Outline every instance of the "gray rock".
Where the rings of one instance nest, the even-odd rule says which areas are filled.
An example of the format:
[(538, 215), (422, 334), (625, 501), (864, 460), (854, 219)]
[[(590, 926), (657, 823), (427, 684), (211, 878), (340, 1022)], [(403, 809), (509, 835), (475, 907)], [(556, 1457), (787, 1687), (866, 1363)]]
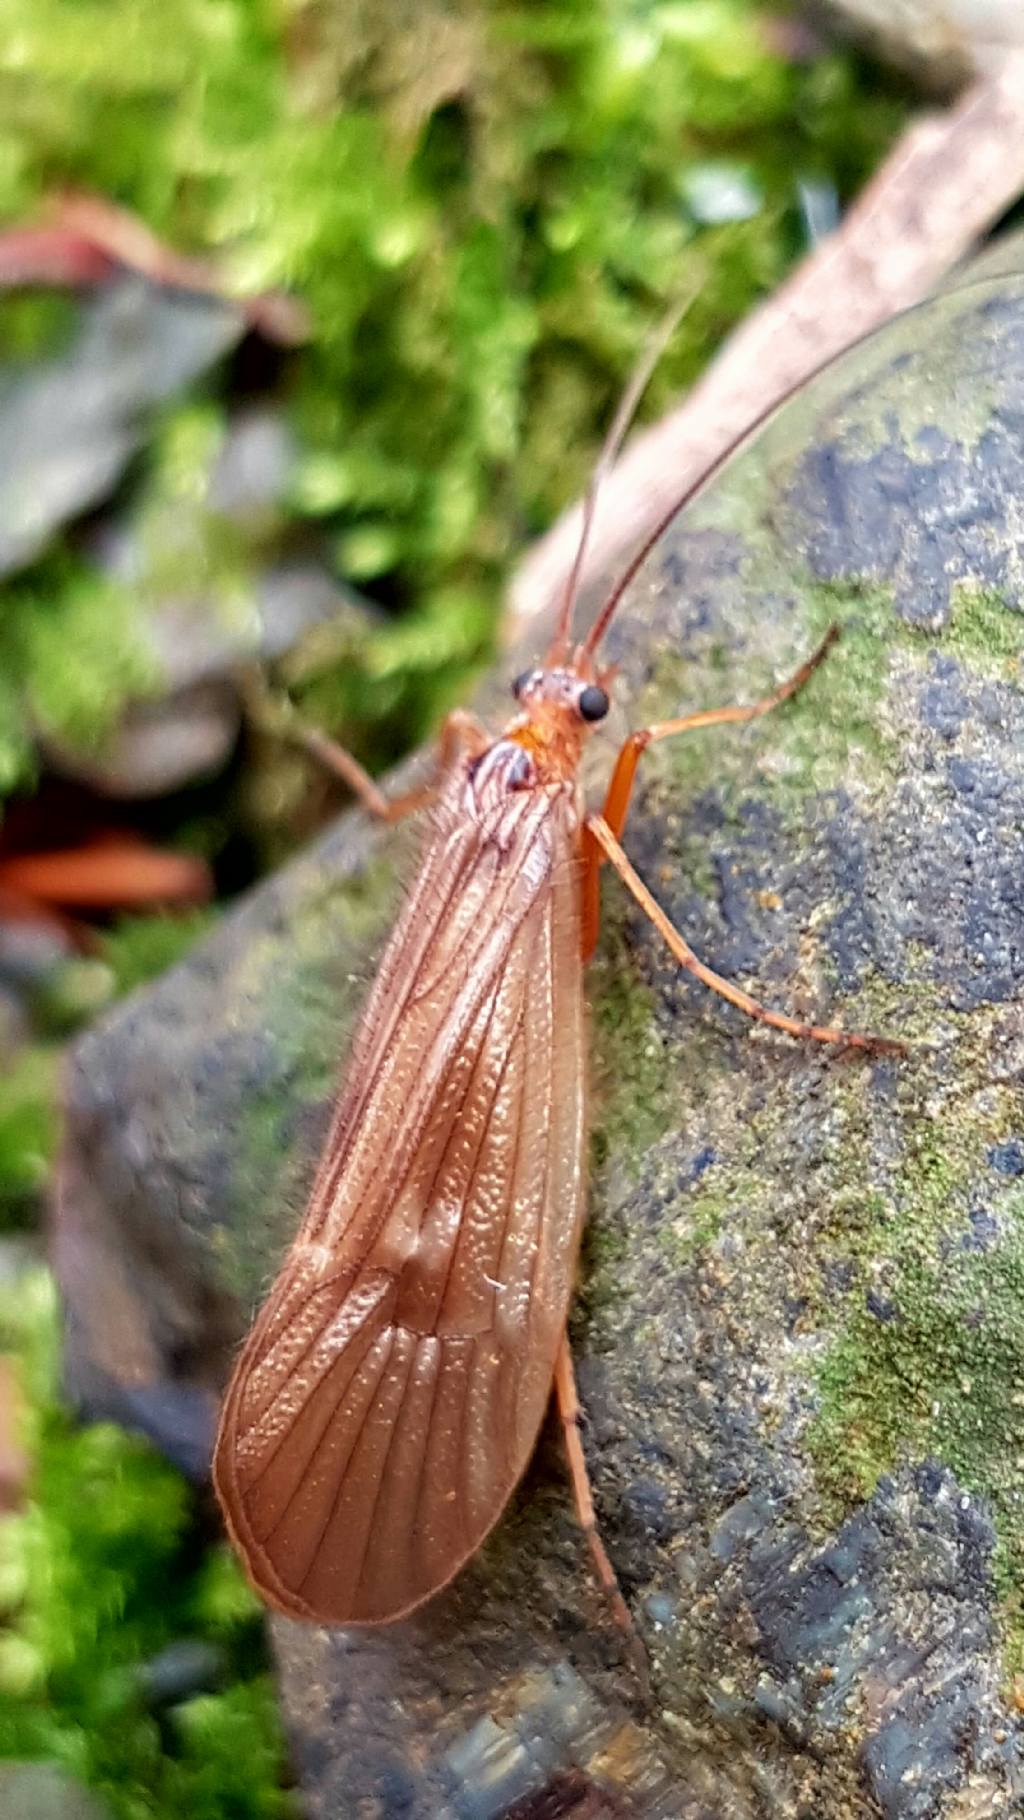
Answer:
[(295, 440), (282, 409), (251, 405), (236, 411), (229, 423), (226, 436), (215, 462), (210, 480), (209, 507), (236, 522), (260, 529), (267, 516), (280, 511), (294, 478), (297, 452)]
[(127, 704), (113, 730), (87, 754), (41, 730), (37, 739), (50, 771), (85, 784), (108, 797), (138, 799), (160, 796), (198, 780), (214, 776), (226, 763), (240, 734), (241, 714), (237, 692), (228, 679), (198, 682)]
[(98, 1798), (79, 1784), (44, 1762), (0, 1762), (0, 1820), (108, 1820), (109, 1810)]
[[(245, 666), (282, 657), (316, 626), (331, 625), (337, 632), (363, 630), (372, 614), (368, 603), (332, 576), (321, 552), (312, 547), (287, 550), (283, 501), (296, 454), (281, 414), (249, 409), (231, 419), (197, 496), (135, 506), (122, 518), (103, 522), (90, 538), (90, 552), (97, 564), (138, 600), (136, 638), (152, 672), (145, 697), (128, 702), (107, 737), (84, 753), (40, 729), (39, 739), (51, 768), (111, 796), (138, 798), (163, 794), (222, 769), (234, 748), (242, 721), (237, 676)], [(232, 585), (210, 573), (212, 552), (226, 537), (234, 550)]]
[(223, 1686), (229, 1675), (229, 1665), (226, 1652), (220, 1645), (201, 1638), (182, 1637), (174, 1641), (140, 1666), (137, 1677), (140, 1692), (149, 1705), (156, 1709), (173, 1706), (202, 1693), (215, 1692)]
[[(891, 325), (809, 388), (664, 532), (608, 643), (631, 722), (765, 691), (839, 618), (845, 637), (802, 696), (757, 725), (687, 738), (651, 753), (626, 840), (638, 867), (702, 956), (779, 1006), (907, 1037), (907, 1059), (860, 1058), (775, 1038), (682, 977), (615, 878), (606, 881), (603, 941), (592, 970), (594, 1158), (590, 1219), (572, 1328), (587, 1419), (585, 1441), (605, 1537), (651, 1652), (656, 1705), (645, 1713), (587, 1571), (553, 1434), (480, 1557), (414, 1621), (376, 1633), (336, 1633), (274, 1620), (283, 1696), (309, 1812), (474, 1820), (585, 1811), (697, 1820), (956, 1820), (1023, 1811), (1024, 1736), (1007, 1686), (1024, 1647), (1019, 1611), (1024, 1562), (1024, 1207), (1016, 1159), (1024, 1128), (1024, 731), (1021, 490), (1024, 282), (1005, 274), (964, 288)], [(240, 908), (187, 962), (76, 1044), (55, 1251), (68, 1306), (70, 1381), (138, 1423), (150, 1397), (166, 1442), (177, 1414), (192, 1454), (237, 1340), (298, 1217), (322, 1136), (338, 1061), (413, 847), (409, 830), (379, 833), (352, 816)]]
[(138, 278), (125, 278), (105, 288), (82, 306), (78, 332), (70, 350), (31, 370), (0, 382), (0, 575), (17, 569), (37, 558), (60, 527), (105, 498), (143, 438), (147, 408), (172, 395), (223, 356), (247, 331), (240, 310), (216, 299), (157, 289)]
[[(154, 681), (148, 698), (128, 704), (117, 726), (102, 744), (85, 755), (40, 728), (38, 738), (52, 769), (112, 795), (139, 797), (164, 793), (221, 768), (237, 740), (241, 713), (231, 671), (244, 661), (281, 654), (310, 626), (364, 611), (351, 592), (335, 582), (315, 553), (268, 558), (261, 549), (278, 522), (296, 453), (283, 418), (266, 409), (238, 412), (212, 465), (206, 499), (176, 506), (173, 531), (184, 575), (209, 515), (230, 520), (238, 537), (252, 541), (250, 599), (226, 609), (210, 587), (191, 598), (169, 598), (147, 570), (146, 542), (134, 520), (103, 526), (88, 540), (97, 563), (140, 597), (139, 644), (152, 661)], [(70, 348), (17, 373), (0, 374), (0, 576), (38, 559), (61, 528), (107, 498), (146, 436), (149, 410), (220, 361), (248, 331), (243, 311), (220, 299), (156, 287), (137, 277), (122, 277), (82, 304)]]

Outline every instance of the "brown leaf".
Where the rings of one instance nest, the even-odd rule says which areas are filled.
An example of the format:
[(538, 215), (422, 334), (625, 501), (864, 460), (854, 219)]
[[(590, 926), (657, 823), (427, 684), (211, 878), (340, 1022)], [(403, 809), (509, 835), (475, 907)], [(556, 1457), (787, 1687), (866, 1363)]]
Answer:
[(0, 233), (0, 287), (13, 287), (31, 285), (74, 286), (98, 283), (109, 277), (113, 267), (112, 259), (91, 240), (81, 234), (59, 227), (16, 227)]
[(204, 902), (210, 897), (212, 886), (208, 867), (202, 859), (161, 849), (129, 834), (115, 833), (95, 837), (83, 845), (48, 851), (0, 856), (0, 891), (41, 904), (82, 911), (144, 908), (157, 905)]
[(50, 212), (54, 227), (66, 235), (76, 236), (98, 255), (134, 270), (161, 286), (213, 294), (238, 305), (252, 326), (270, 340), (292, 346), (306, 340), (310, 331), (309, 317), (301, 301), (276, 290), (248, 298), (230, 297), (214, 262), (179, 253), (158, 238), (139, 217), (101, 197), (85, 193), (67, 193), (57, 199)]

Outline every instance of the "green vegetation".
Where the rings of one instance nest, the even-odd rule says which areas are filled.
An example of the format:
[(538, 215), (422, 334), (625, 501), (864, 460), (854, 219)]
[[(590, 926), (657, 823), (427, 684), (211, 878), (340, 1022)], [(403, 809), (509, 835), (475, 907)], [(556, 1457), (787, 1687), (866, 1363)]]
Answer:
[(0, 1109), (0, 1220), (4, 1226), (14, 1226), (35, 1214), (39, 1192), (45, 1183), (55, 1144), (54, 1079), (57, 1062), (55, 1050), (38, 1044), (23, 1049), (6, 1071)]
[(122, 917), (101, 936), (100, 945), (103, 960), (110, 974), (113, 990), (119, 995), (127, 993), (157, 977), (177, 962), (213, 925), (213, 914), (207, 910), (180, 911), (173, 916), (139, 915)]
[[(283, 1759), (269, 1675), (261, 1668), (261, 1612), (224, 1545), (203, 1553), (198, 1544), (191, 1498), (180, 1476), (144, 1444), (105, 1424), (75, 1430), (60, 1407), (56, 1390), (57, 1313), (52, 1280), (41, 1270), (0, 1295), (0, 1349), (18, 1357), (29, 1402), (23, 1430), (32, 1465), (31, 1497), (24, 1509), (0, 1521), (0, 1757), (45, 1758), (102, 1794), (119, 1820), (148, 1820), (156, 1812), (194, 1820), (282, 1820), (293, 1808), (282, 1788)], [(201, 1647), (223, 1691), (158, 1692), (149, 1665), (184, 1636)]]
[(998, 593), (991, 589), (969, 588), (960, 583), (954, 589), (948, 643), (975, 658), (990, 661), (1000, 673), (1020, 675), (1021, 641), (1019, 616)]
[[(792, 64), (772, 45), (768, 13), (753, 0), (701, 0), (701, 4), (484, 4), (479, 0), (401, 10), (332, 4), (119, 0), (0, 0), (0, 220), (28, 219), (61, 184), (90, 188), (131, 209), (181, 249), (213, 256), (238, 291), (284, 285), (308, 305), (313, 332), (279, 384), (302, 448), (291, 507), (325, 530), (340, 574), (377, 594), (391, 615), (342, 675), (330, 664), (309, 710), (346, 726), (379, 761), (421, 735), (489, 648), (500, 587), (516, 550), (580, 489), (615, 396), (665, 298), (698, 292), (652, 387), (648, 408), (656, 413), (697, 371), (713, 345), (784, 272), (802, 244), (796, 180), (822, 178), (854, 193), (899, 124), (900, 106), (840, 53)], [(0, 713), (1, 771), (24, 774), (26, 751), (17, 708), (46, 688), (45, 717), (90, 736), (85, 700), (97, 681), (87, 661), (44, 670), (38, 644), (88, 638), (88, 603), (63, 598), (90, 592), (77, 564), (63, 581), (48, 559), (17, 608), (18, 646), (0, 667), (13, 698)], [(97, 714), (146, 681), (129, 623), (111, 598), (112, 635)], [(21, 357), (45, 336), (21, 299), (4, 338)], [(66, 338), (67, 320), (44, 298), (45, 328)]]
[(873, 1491), (880, 1475), (902, 1462), (935, 1456), (950, 1466), (965, 1486), (983, 1493), (992, 1505), (1000, 1542), (1000, 1578), (1011, 1668), (1024, 1665), (1024, 1638), (1019, 1589), (1024, 1572), (1024, 1459), (1020, 1447), (1021, 1405), (1020, 1361), (1024, 1353), (1024, 1199), (1019, 1182), (986, 1168), (985, 1150), (1015, 1129), (1015, 1101), (1008, 1089), (992, 1093), (990, 1119), (960, 1128), (954, 1104), (940, 1118), (917, 1117), (912, 1148), (901, 1160), (897, 1186), (853, 1194), (849, 1208), (832, 1205), (836, 1252), (854, 1271), (850, 1289), (837, 1310), (836, 1335), (816, 1373), (819, 1402), (809, 1441), (830, 1522)]
[(30, 779), (35, 769), (31, 730), (35, 724), (85, 750), (95, 747), (112, 728), (126, 698), (143, 693), (157, 682), (152, 659), (146, 653), (138, 630), (138, 606), (127, 593), (81, 559), (60, 550), (37, 564), (30, 575), (6, 587), (0, 621), (0, 799)]
[(593, 1076), (600, 1112), (599, 1128), (594, 1135), (595, 1161), (599, 1167), (608, 1159), (637, 1161), (670, 1129), (678, 1095), (673, 1086), (678, 1062), (660, 1035), (653, 1015), (655, 1002), (652, 990), (636, 977), (636, 963), (623, 932), (621, 911), (617, 922), (606, 901), (600, 948), (587, 971), (587, 992), (592, 1002)]
[(780, 713), (781, 742), (789, 768), (785, 777), (806, 789), (835, 787), (848, 770), (852, 751), (880, 765), (895, 754), (895, 728), (889, 729), (882, 709), (888, 690), (894, 647), (925, 655), (925, 639), (900, 623), (893, 611), (891, 589), (869, 583), (805, 584), (802, 591), (812, 614), (811, 636), (823, 637), (833, 623), (842, 627), (839, 643), (831, 649), (821, 670)]

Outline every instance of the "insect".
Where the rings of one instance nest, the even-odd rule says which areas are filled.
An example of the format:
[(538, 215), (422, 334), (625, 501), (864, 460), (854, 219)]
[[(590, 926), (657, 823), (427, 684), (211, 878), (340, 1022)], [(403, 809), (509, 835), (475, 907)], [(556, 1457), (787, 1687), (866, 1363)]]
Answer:
[[(599, 479), (613, 458), (658, 351), (654, 342), (623, 401), (590, 484), (577, 556), (545, 660), (514, 682), (515, 714), (496, 737), (463, 713), (448, 722), (418, 871), (385, 949), (357, 1031), (301, 1228), (237, 1361), (222, 1410), (213, 1474), (228, 1528), (255, 1586), (267, 1602), (292, 1616), (339, 1626), (383, 1624), (406, 1616), (450, 1582), (495, 1525), (529, 1459), (554, 1389), (580, 1518), (598, 1577), (623, 1628), (633, 1625), (594, 1517), (566, 1326), (585, 1209), (587, 1113), (583, 966), (597, 942), (600, 868), (609, 862), (683, 967), (752, 1018), (792, 1036), (873, 1050), (899, 1048), (876, 1037), (802, 1022), (766, 1007), (699, 961), (637, 874), (620, 842), (640, 756), (655, 742), (701, 728), (753, 720), (797, 693), (826, 654), (836, 629), (793, 676), (760, 701), (688, 714), (633, 732), (619, 751), (601, 813), (587, 811), (578, 778), (584, 746), (609, 709), (613, 675), (598, 656), (611, 617), (655, 537), (636, 558), (585, 636), (573, 642), (572, 618)], [(348, 755), (336, 754), (336, 766), (377, 814), (397, 813)]]

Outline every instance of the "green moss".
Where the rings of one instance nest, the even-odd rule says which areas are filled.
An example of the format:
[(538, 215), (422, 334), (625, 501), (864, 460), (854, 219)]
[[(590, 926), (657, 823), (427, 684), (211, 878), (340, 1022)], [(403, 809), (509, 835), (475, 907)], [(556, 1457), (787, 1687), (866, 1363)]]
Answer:
[[(583, 487), (603, 427), (644, 334), (668, 297), (693, 285), (696, 296), (645, 406), (655, 415), (692, 380), (713, 345), (785, 272), (802, 248), (797, 177), (818, 173), (851, 196), (899, 128), (903, 105), (839, 52), (799, 64), (772, 48), (757, 0), (677, 7), (486, 4), (476, 0), (418, 9), (302, 7), (299, 37), (292, 12), (225, 0), (215, 11), (181, 0), (156, 10), (144, 0), (0, 0), (0, 81), (0, 215), (24, 219), (62, 184), (91, 188), (133, 209), (177, 246), (217, 257), (231, 289), (287, 285), (309, 305), (313, 334), (291, 370), (290, 409), (303, 446), (292, 506), (326, 522), (341, 570), (410, 612), (383, 631), (368, 659), (363, 687), (345, 705), (351, 736), (375, 741), (378, 758), (415, 739), (454, 695), (489, 643), (503, 579), (516, 548)], [(12, 346), (27, 339), (11, 317)]]
[(891, 587), (867, 582), (814, 583), (805, 577), (800, 579), (800, 597), (810, 646), (835, 623), (841, 628), (841, 637), (807, 685), (773, 715), (771, 762), (784, 812), (803, 813), (807, 796), (832, 789), (859, 787), (869, 792), (890, 774), (897, 761), (901, 734), (901, 696), (907, 685), (907, 668), (924, 670), (935, 642), (933, 633), (908, 626), (894, 611)]
[[(986, 1146), (1014, 1128), (1013, 1098), (1007, 1093), (993, 1095), (988, 1121), (959, 1130), (954, 1114), (941, 1122), (920, 1114), (910, 1125), (914, 1137), (891, 1183), (852, 1196), (857, 1218), (849, 1223), (837, 1205), (824, 1220), (834, 1230), (836, 1251), (853, 1271), (853, 1285), (838, 1308), (818, 1312), (836, 1323), (835, 1337), (816, 1372), (818, 1405), (808, 1443), (829, 1518), (836, 1521), (858, 1500), (871, 1494), (882, 1472), (934, 1455), (946, 1462), (967, 1487), (986, 1496), (993, 1510), (1000, 1542), (1000, 1578), (1004, 1595), (1024, 1581), (1024, 1451), (1021, 1446), (1024, 1369), (1024, 1198), (1019, 1185), (985, 1169)], [(1016, 1659), (1024, 1649), (1024, 1628), (1011, 1623), (1010, 1648)], [(915, 1091), (909, 1077), (902, 1091)]]
[(725, 1222), (736, 1214), (738, 1203), (736, 1195), (726, 1189), (703, 1189), (685, 1200), (682, 1211), (673, 1224), (662, 1236), (662, 1242), (676, 1264), (684, 1264), (707, 1245), (717, 1238)]
[(1010, 675), (1019, 675), (1024, 643), (1024, 616), (996, 591), (957, 583), (953, 589), (950, 623), (943, 636), (943, 643), (976, 661), (990, 660)]
[(599, 1168), (608, 1163), (629, 1174), (652, 1147), (671, 1129), (679, 1095), (675, 1083), (678, 1060), (658, 1031), (652, 991), (636, 976), (635, 961), (615, 912), (606, 912), (600, 946), (588, 972), (588, 995), (592, 1008), (592, 1072), (596, 1114), (593, 1148), (595, 1165)]
[[(313, 1099), (334, 1081), (348, 1026), (369, 990), (375, 970), (371, 959), (361, 979), (347, 974), (322, 978), (323, 961), (342, 948), (368, 952), (383, 941), (395, 918), (401, 893), (403, 865), (391, 854), (371, 853), (357, 870), (309, 896), (291, 955), (293, 972), (286, 978), (278, 969), (268, 981), (267, 1019), (281, 1043), (284, 1061), (306, 1070), (305, 1089)], [(415, 834), (409, 829), (410, 846), (415, 845)]]
[(23, 1048), (14, 1061), (5, 1065), (3, 1098), (0, 1102), (0, 1229), (20, 1225), (34, 1212), (54, 1154), (56, 1142), (56, 1114), (55, 1103), (58, 1056), (55, 1050), (41, 1045)]
[(213, 926), (216, 913), (204, 908), (165, 914), (124, 916), (98, 938), (100, 951), (112, 974), (114, 989), (120, 996), (154, 979), (177, 963)]
[(141, 639), (133, 595), (77, 558), (57, 552), (8, 589), (0, 618), (0, 779), (0, 797), (27, 779), (31, 765), (31, 731), (34, 724), (80, 750), (94, 750), (113, 727), (126, 699), (149, 692), (160, 682), (154, 658)]
[(882, 726), (880, 713), (887, 691), (890, 657), (894, 642), (925, 653), (924, 640), (900, 636), (901, 622), (894, 616), (891, 590), (882, 586), (834, 583), (804, 587), (801, 591), (811, 641), (822, 638), (833, 623), (841, 627), (840, 639), (808, 684), (779, 711), (780, 744), (784, 755), (798, 766), (801, 775), (818, 780), (818, 787), (832, 787), (845, 772), (852, 752), (858, 749), (882, 765), (892, 761), (896, 748), (895, 736)]
[[(24, 1439), (32, 1465), (26, 1503), (0, 1523), (0, 1757), (48, 1759), (101, 1793), (117, 1820), (156, 1820), (187, 1814), (199, 1820), (281, 1820), (293, 1810), (282, 1786), (284, 1759), (270, 1679), (261, 1656), (259, 1608), (224, 1546), (197, 1563), (191, 1493), (182, 1478), (146, 1445), (105, 1424), (75, 1430), (57, 1404), (57, 1306), (51, 1279), (40, 1269), (0, 1296), (0, 1350), (16, 1355), (27, 1396)], [(184, 1699), (160, 1717), (145, 1700), (145, 1664), (181, 1636), (216, 1645), (232, 1684), (226, 1691)]]
[(623, 1266), (629, 1257), (628, 1235), (617, 1218), (607, 1216), (601, 1219), (589, 1217), (584, 1228), (575, 1292), (570, 1311), (572, 1331), (575, 1338), (593, 1313), (607, 1300), (615, 1295), (617, 1286), (621, 1282)]
[(281, 515), (271, 506), (239, 523), (210, 506), (207, 495), (225, 430), (221, 410), (206, 402), (182, 405), (164, 415), (149, 454), (145, 482), (140, 491), (132, 528), (135, 539), (133, 586), (142, 600), (155, 603), (179, 600), (202, 602), (202, 618), (233, 632), (242, 646), (256, 644), (259, 628), (252, 604), (260, 570), (276, 553), (276, 537), (282, 529)]

